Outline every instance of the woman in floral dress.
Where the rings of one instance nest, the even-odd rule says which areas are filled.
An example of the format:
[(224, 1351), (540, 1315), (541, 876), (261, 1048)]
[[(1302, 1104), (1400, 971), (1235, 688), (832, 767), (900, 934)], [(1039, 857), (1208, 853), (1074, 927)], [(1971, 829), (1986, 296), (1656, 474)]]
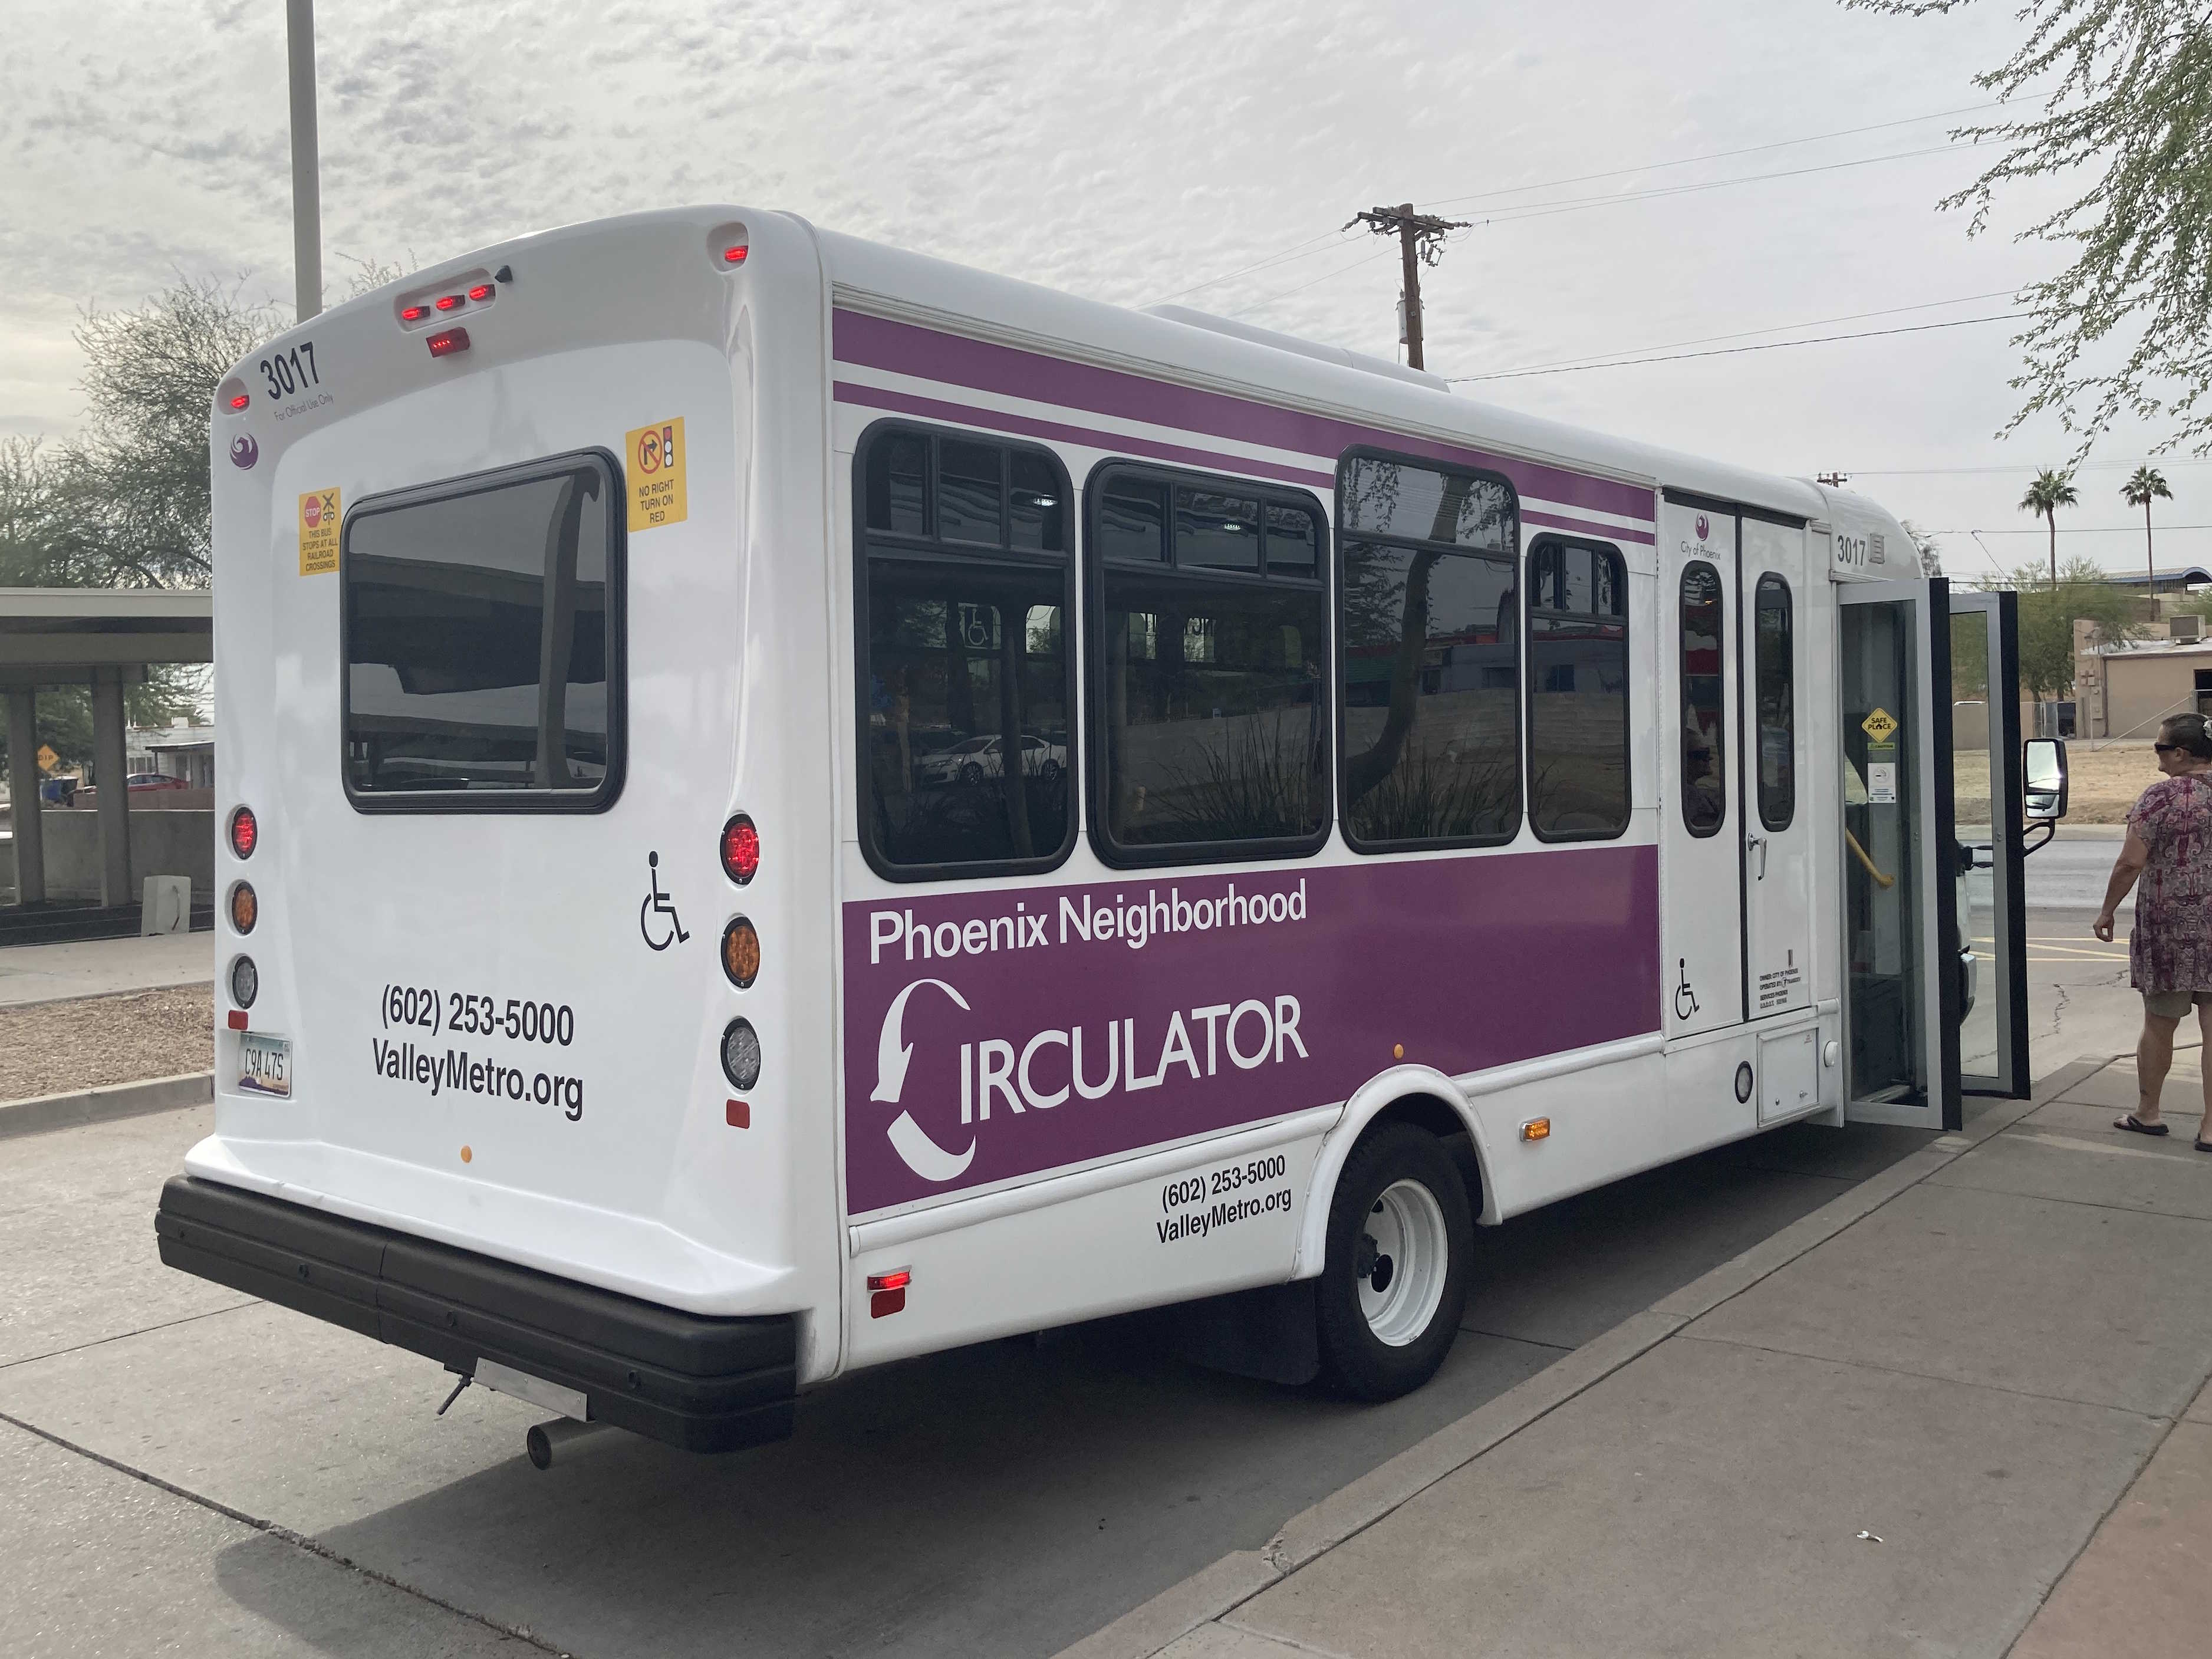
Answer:
[[(2187, 714), (2164, 721), (2154, 747), (2164, 779), (2145, 790), (2129, 813), (2127, 836), (2093, 930), (2101, 941), (2113, 939), (2116, 907), (2141, 878), (2130, 944), (2131, 984), (2144, 995), (2144, 1026), (2137, 1048), (2138, 1108), (2114, 1122), (2122, 1130), (2160, 1137), (2170, 1133), (2160, 1115), (2160, 1091), (2171, 1064), (2175, 1030), (2193, 1006), (2208, 1053), (2212, 1053), (2212, 735), (2203, 717)], [(2197, 1131), (2196, 1150), (2212, 1152), (2212, 1110)], [(2207, 1107), (2212, 1109), (2212, 1064), (2203, 1074)]]

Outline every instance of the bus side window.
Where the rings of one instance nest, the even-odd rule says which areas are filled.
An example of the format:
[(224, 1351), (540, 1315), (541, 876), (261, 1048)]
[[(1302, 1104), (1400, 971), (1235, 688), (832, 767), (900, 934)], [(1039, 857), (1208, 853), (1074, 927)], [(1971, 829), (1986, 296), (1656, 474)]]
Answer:
[(1498, 477), (1355, 452), (1339, 468), (1339, 522), (1343, 550), (1340, 678), (1343, 713), (1342, 812), (1346, 839), (1359, 851), (1503, 843), (1516, 836), (1522, 817), (1517, 501), (1508, 482)]
[(1091, 587), (1091, 726), (1097, 775), (1091, 811), (1094, 846), (1107, 862), (1129, 866), (1316, 851), (1326, 835), (1328, 743), (1323, 514), (1311, 497), (1243, 482), (1108, 462), (1091, 476), (1086, 567)]
[(872, 868), (894, 880), (1043, 869), (1061, 862), (1073, 845), (1073, 666), (1065, 633), (1073, 578), (1067, 533), (1071, 487), (1050, 453), (962, 434), (883, 422), (863, 435), (855, 462), (860, 507), (858, 604), (861, 843)]
[(1538, 836), (1547, 841), (1612, 838), (1624, 832), (1630, 819), (1627, 611), (1625, 563), (1615, 548), (1545, 537), (1538, 540), (1529, 556), (1528, 639), (1530, 820)]
[(1711, 563), (1692, 560), (1684, 566), (1680, 591), (1682, 790), (1682, 807), (1686, 828), (1696, 836), (1716, 835), (1724, 823), (1726, 805), (1723, 708), (1723, 600), (1720, 574)]

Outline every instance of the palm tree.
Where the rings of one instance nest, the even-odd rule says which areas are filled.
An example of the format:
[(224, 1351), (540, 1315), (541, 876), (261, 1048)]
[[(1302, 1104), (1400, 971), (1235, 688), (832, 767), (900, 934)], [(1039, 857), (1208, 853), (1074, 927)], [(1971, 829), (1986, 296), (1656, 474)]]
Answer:
[(2139, 466), (2120, 491), (2128, 505), (2142, 507), (2145, 514), (2147, 569), (2154, 599), (2155, 596), (2154, 557), (2152, 541), (2151, 505), (2154, 499), (2172, 499), (2167, 483), (2157, 470), (2145, 465)]
[(2050, 527), (2050, 565), (2052, 590), (2057, 586), (2055, 531), (2055, 514), (2057, 507), (2078, 505), (2078, 495), (2071, 482), (2071, 471), (2043, 469), (2027, 489), (2019, 505), (2021, 509), (2045, 517)]

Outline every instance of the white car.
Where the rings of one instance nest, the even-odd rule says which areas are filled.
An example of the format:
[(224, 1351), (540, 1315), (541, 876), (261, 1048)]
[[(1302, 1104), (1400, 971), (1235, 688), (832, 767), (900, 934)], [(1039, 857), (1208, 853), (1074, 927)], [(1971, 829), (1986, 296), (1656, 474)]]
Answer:
[[(974, 784), (1004, 775), (1002, 739), (998, 734), (969, 738), (945, 750), (916, 759), (913, 766), (917, 781)], [(1064, 744), (1050, 743), (1035, 735), (1024, 736), (1024, 772), (1048, 782), (1057, 778), (1065, 769), (1067, 754)]]

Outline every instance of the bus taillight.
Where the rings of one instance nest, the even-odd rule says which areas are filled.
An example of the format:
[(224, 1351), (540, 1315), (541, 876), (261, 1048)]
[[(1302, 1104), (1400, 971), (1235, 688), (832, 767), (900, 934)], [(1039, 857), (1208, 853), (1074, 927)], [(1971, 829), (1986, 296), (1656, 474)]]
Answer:
[(911, 1280), (911, 1269), (902, 1268), (884, 1273), (868, 1275), (867, 1286), (870, 1295), (870, 1311), (872, 1318), (879, 1318), (902, 1311), (905, 1304), (906, 1292)]
[(251, 857), (258, 842), (258, 823), (251, 807), (240, 805), (233, 813), (229, 826), (229, 841), (234, 856), (242, 860)]
[(741, 241), (724, 248), (722, 258), (726, 264), (734, 266), (744, 264), (749, 256), (749, 246)]
[(739, 813), (728, 819), (720, 836), (720, 856), (727, 878), (741, 886), (749, 884), (757, 873), (760, 860), (761, 842), (757, 830), (747, 815)]

